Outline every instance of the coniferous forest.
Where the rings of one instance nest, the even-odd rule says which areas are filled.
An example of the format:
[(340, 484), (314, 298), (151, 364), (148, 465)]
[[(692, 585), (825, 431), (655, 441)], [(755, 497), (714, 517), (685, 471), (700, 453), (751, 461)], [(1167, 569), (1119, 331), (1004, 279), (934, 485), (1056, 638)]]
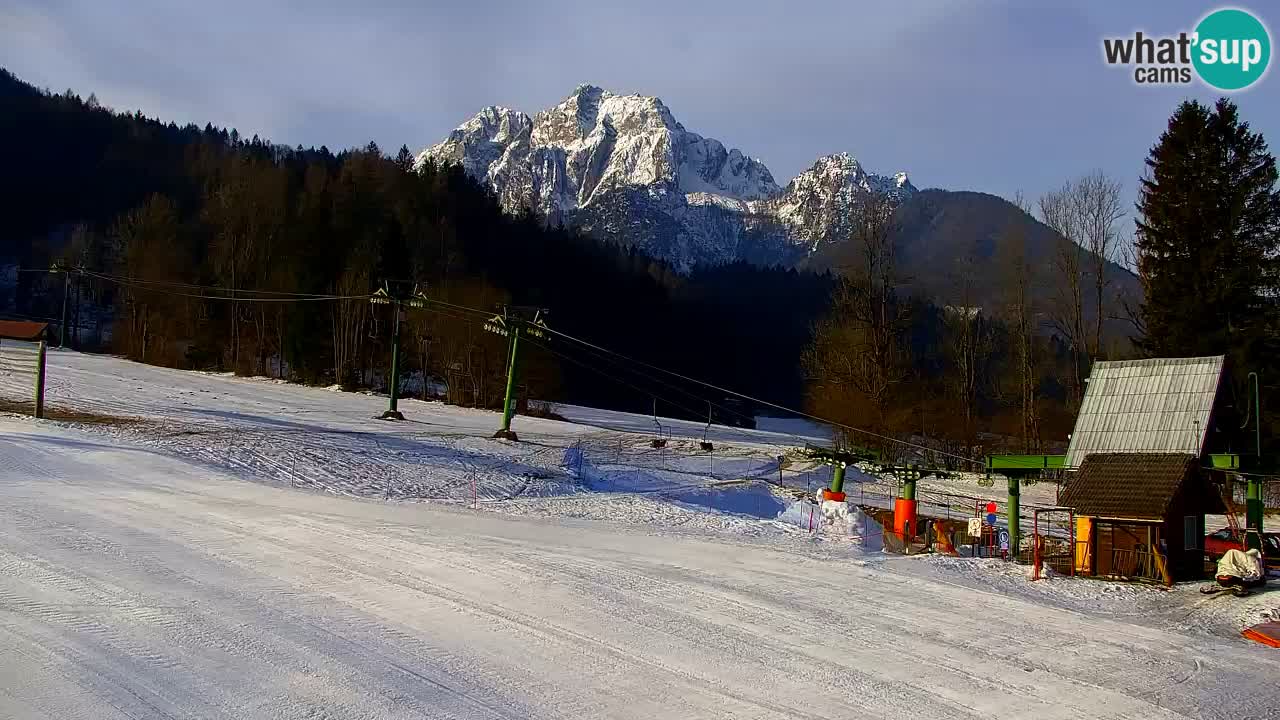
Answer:
[[(1089, 176), (1039, 200), (1040, 215), (1063, 239), (1052, 275), (1068, 281), (1054, 293), (1036, 293), (1027, 284), (1037, 261), (1026, 256), (1022, 225), (1010, 224), (988, 265), (944, 267), (956, 290), (946, 300), (905, 290), (908, 273), (895, 265), (891, 226), (897, 211), (866, 201), (835, 272), (733, 264), (679, 273), (662, 261), (525, 217), (506, 216), (491, 193), (454, 166), (415, 166), (409, 149), (290, 147), (215, 126), (178, 125), (102, 107), (95, 98), (37, 89), (0, 70), (0, 135), (6, 167), (0, 178), (6, 213), (0, 261), (17, 268), (2, 306), (6, 316), (58, 320), (67, 293), (71, 345), (160, 365), (282, 377), (296, 382), (383, 389), (389, 364), (393, 311), (364, 298), (385, 284), (418, 288), (442, 303), (497, 312), (503, 307), (542, 308), (549, 326), (636, 359), (775, 403), (890, 435), (923, 437), (969, 456), (988, 450), (1047, 451), (1065, 441), (1092, 360), (1152, 354), (1184, 355), (1226, 352), (1239, 369), (1272, 364), (1277, 201), (1274, 160), (1228, 107), (1183, 106), (1151, 155), (1132, 260), (1148, 293), (1145, 305), (1106, 307), (1101, 280), (1092, 305), (1090, 281), (1116, 253), (1117, 208), (1102, 207), (1101, 246), (1073, 233), (1088, 224), (1088, 198), (1118, 198), (1108, 178)], [(521, 359), (521, 397), (648, 412), (702, 418), (725, 395), (558, 341), (554, 335), (526, 349)], [(438, 306), (405, 312), (401, 343), (405, 394), (442, 396), (449, 402), (495, 408), (503, 400), (507, 341), (483, 330), (475, 315)], [(1255, 182), (1237, 197), (1249, 227), (1215, 235), (1220, 249), (1213, 256), (1185, 251), (1193, 240), (1171, 195), (1178, 158), (1215, 144), (1241, 147), (1252, 163), (1213, 177), (1226, 184), (1232, 171)], [(1214, 318), (1178, 305), (1206, 308), (1184, 289), (1197, 284), (1213, 289)], [(999, 282), (996, 306), (976, 307), (976, 282)], [(1122, 315), (1131, 324), (1133, 343), (1104, 331)]]
[[(799, 405), (802, 392), (798, 355), (828, 301), (831, 277), (787, 269), (762, 269), (743, 264), (700, 269), (683, 277), (659, 260), (500, 212), (495, 198), (456, 167), (413, 167), (407, 147), (390, 154), (374, 145), (335, 153), (327, 148), (286, 147), (212, 126), (182, 126), (102, 108), (94, 97), (41, 91), (5, 72), (0, 78), (0, 133), (5, 139), (6, 173), (0, 173), (0, 192), (10, 210), (1, 251), (7, 263), (40, 270), (59, 263), (88, 272), (71, 274), (70, 342), (155, 364), (287, 377), (301, 382), (382, 388), (390, 355), (390, 309), (363, 301), (290, 300), (286, 294), (364, 296), (388, 282), (416, 284), (437, 300), (496, 312), (504, 305), (546, 308), (548, 325), (644, 360), (781, 403)], [(485, 332), (472, 316), (413, 310), (406, 313), (402, 339), (405, 374), (422, 371), (451, 388), (457, 402), (490, 406), (501, 403), (506, 361), (506, 340)], [(706, 416), (706, 401), (558, 347), (550, 340), (522, 357), (525, 395), (651, 412), (654, 394), (671, 398), (658, 412)], [(55, 320), (62, 308), (62, 277), (23, 271), (9, 302), (11, 315)]]

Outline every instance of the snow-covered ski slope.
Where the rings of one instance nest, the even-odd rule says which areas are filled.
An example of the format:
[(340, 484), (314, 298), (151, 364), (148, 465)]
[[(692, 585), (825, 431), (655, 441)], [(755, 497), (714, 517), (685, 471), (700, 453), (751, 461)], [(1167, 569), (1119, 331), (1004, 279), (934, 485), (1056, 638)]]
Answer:
[[(50, 406), (144, 421), (101, 428), (123, 440), (138, 442), (250, 479), (341, 494), (389, 499), (473, 502), (521, 500), (500, 510), (525, 513), (525, 499), (558, 497), (531, 510), (626, 520), (635, 511), (633, 498), (581, 496), (582, 485), (563, 469), (564, 450), (575, 444), (605, 480), (617, 479), (621, 490), (671, 492), (677, 487), (697, 488), (725, 480), (777, 478), (778, 456), (809, 443), (830, 443), (830, 430), (806, 421), (761, 418), (759, 431), (662, 418), (660, 429), (651, 416), (559, 405), (556, 410), (574, 423), (516, 417), (513, 426), (524, 442), (517, 445), (490, 439), (499, 422), (496, 414), (407, 399), (400, 402), (409, 422), (398, 424), (371, 421), (386, 408), (385, 396), (337, 392), (270, 381), (158, 368), (106, 356), (50, 351), (46, 401)], [(929, 510), (932, 491), (1002, 499), (1003, 487), (979, 487), (973, 477), (959, 481), (930, 478), (921, 483), (922, 501)], [(791, 460), (782, 482), (798, 489), (813, 489), (829, 482), (830, 467)], [(897, 483), (851, 473), (851, 480), (872, 481), (857, 487), (860, 500), (889, 507)], [(0, 372), (0, 398), (30, 399), (30, 376)], [(1054, 504), (1052, 484), (1024, 489), (1023, 506)], [(671, 438), (667, 448), (653, 449), (649, 440), (658, 435)], [(757, 512), (775, 515), (782, 509), (762, 500)], [(699, 449), (704, 434), (716, 447), (711, 454)], [(695, 523), (720, 522), (725, 519), (691, 518)]]
[(0, 716), (66, 718), (368, 718), (1009, 717), (1061, 718), (1264, 717), (1280, 704), (1280, 658), (1240, 641), (1170, 633), (930, 577), (937, 569), (910, 558), (869, 562), (819, 547), (804, 551), (785, 543), (731, 542), (570, 521), (536, 521), (445, 508), (347, 499), (242, 482), (156, 451), (88, 434), (7, 420), (0, 449)]
[[(697, 448), (705, 427), (695, 422), (662, 419), (672, 444), (659, 452), (648, 445), (655, 427), (652, 417), (574, 407), (557, 408), (575, 423), (516, 416), (513, 426), (524, 442), (515, 444), (490, 438), (500, 422), (496, 413), (408, 399), (399, 404), (409, 420), (403, 424), (372, 420), (386, 408), (386, 397), (305, 387), (268, 380), (169, 370), (98, 355), (51, 351), (48, 364), (47, 405), (141, 422), (103, 425), (101, 431), (251, 479), (344, 494), (395, 499), (479, 501), (575, 494), (583, 488), (562, 466), (566, 449), (577, 444), (593, 465), (651, 466), (651, 489), (700, 485), (716, 480), (777, 472), (777, 453), (805, 440), (793, 435), (712, 426), (708, 436), (722, 451), (708, 456)], [(18, 399), (30, 397), (30, 376), (0, 374), (0, 396)], [(631, 490), (641, 490), (632, 472)]]
[[(779, 529), (735, 508), (700, 508), (688, 494), (712, 492), (698, 470), (679, 463), (660, 474), (626, 442), (611, 460), (604, 451), (623, 434), (553, 421), (518, 418), (519, 446), (487, 440), (495, 415), (406, 402), (411, 424), (374, 423), (382, 398), (152, 368), (108, 358), (52, 353), (50, 403), (146, 419), (133, 425), (78, 426), (0, 417), (0, 717), (31, 718), (710, 718), (1008, 717), (1061, 718), (1273, 717), (1280, 704), (1280, 655), (1217, 629), (1231, 600), (1066, 579), (1027, 584), (1016, 567), (989, 562), (885, 556)], [(724, 430), (725, 461), (744, 473), (773, 470), (769, 436)], [(599, 511), (591, 522), (531, 507), (607, 497), (628, 498), (631, 516)], [(416, 467), (418, 487), (432, 497), (464, 480), (458, 503), (387, 501), (376, 490), (406, 487), (400, 475)], [(559, 466), (564, 447), (596, 443), (599, 475), (572, 477)], [(490, 508), (516, 506), (550, 517), (517, 517), (467, 508), (471, 476), (487, 487)], [(630, 468), (642, 491), (591, 487), (613, 465)]]

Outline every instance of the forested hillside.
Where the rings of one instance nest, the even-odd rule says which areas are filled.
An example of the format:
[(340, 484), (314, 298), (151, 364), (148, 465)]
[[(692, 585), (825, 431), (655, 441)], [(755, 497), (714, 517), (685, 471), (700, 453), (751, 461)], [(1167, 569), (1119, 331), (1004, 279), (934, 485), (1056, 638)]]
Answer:
[[(860, 285), (851, 267), (837, 275), (738, 263), (694, 268), (687, 275), (641, 253), (503, 212), (493, 194), (453, 166), (415, 165), (406, 147), (391, 155), (374, 145), (345, 151), (285, 146), (213, 126), (183, 126), (102, 108), (94, 97), (37, 90), (7, 73), (0, 76), (0, 142), (6, 159), (0, 190), (9, 208), (0, 253), (16, 272), (4, 312), (17, 317), (59, 318), (65, 276), (44, 272), (54, 264), (67, 269), (71, 344), (162, 365), (279, 376), (302, 382), (383, 389), (389, 364), (392, 314), (365, 298), (387, 282), (415, 285), (437, 301), (497, 312), (504, 305), (544, 308), (549, 326), (643, 361), (789, 407), (805, 407), (832, 419), (899, 435), (923, 435), (970, 454), (985, 446), (1013, 444), (1030, 449), (1064, 438), (1088, 356), (1030, 316), (1034, 303), (1017, 304), (1004, 284), (967, 303), (926, 294), (896, 272)], [(642, 411), (701, 417), (725, 394), (642, 370), (551, 337), (528, 348), (522, 359), (522, 396)], [(507, 355), (504, 339), (483, 331), (475, 316), (437, 308), (406, 312), (401, 373), (410, 394), (443, 392), (449, 401), (493, 407), (501, 402)], [(983, 274), (955, 264), (929, 271), (976, 288)], [(888, 235), (910, 221), (885, 205)], [(1017, 259), (1001, 249), (1006, 277), (1017, 277)], [(1018, 251), (1017, 231), (1001, 232), (1001, 242)], [(867, 327), (875, 301), (887, 323)], [(853, 232), (848, 247), (867, 249), (867, 239)], [(879, 378), (873, 394), (866, 382), (870, 371)]]
[[(72, 313), (81, 329), (73, 339), (88, 345), (97, 335), (95, 317), (110, 317), (110, 349), (150, 363), (288, 376), (306, 382), (380, 386), (389, 355), (390, 311), (359, 300), (296, 300), (282, 293), (353, 296), (367, 294), (389, 280), (416, 283), (436, 299), (496, 311), (502, 304), (547, 307), (550, 325), (647, 360), (785, 404), (799, 404), (802, 390), (798, 359), (813, 322), (827, 306), (831, 279), (812, 273), (731, 264), (680, 276), (659, 261), (502, 213), (492, 195), (454, 167), (428, 166), (412, 172), (407, 148), (392, 158), (375, 145), (335, 153), (326, 148), (290, 148), (209, 125), (180, 127), (136, 114), (111, 113), (91, 97), (41, 92), (6, 73), (0, 77), (0, 135), (6, 161), (0, 184), (9, 211), (0, 252), (8, 262), (39, 270), (59, 261), (91, 273), (72, 276)], [(500, 399), (506, 344), (474, 323), (436, 312), (412, 311), (406, 316), (406, 368), (469, 387), (457, 400), (491, 405)], [(561, 359), (554, 342), (527, 354), (528, 395), (649, 410), (656, 392), (706, 413), (705, 403), (619, 370)], [(62, 300), (61, 278), (21, 272), (10, 313), (56, 318)]]

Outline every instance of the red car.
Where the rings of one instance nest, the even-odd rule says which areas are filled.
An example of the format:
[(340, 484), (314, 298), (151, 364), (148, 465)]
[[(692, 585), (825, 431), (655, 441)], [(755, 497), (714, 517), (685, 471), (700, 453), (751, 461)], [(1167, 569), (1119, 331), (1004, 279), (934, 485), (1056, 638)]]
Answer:
[[(1214, 558), (1221, 557), (1229, 549), (1244, 550), (1241, 542), (1234, 537), (1230, 528), (1223, 528), (1205, 536), (1205, 554)], [(1275, 567), (1280, 564), (1280, 533), (1263, 533), (1262, 552), (1265, 564), (1269, 567)]]

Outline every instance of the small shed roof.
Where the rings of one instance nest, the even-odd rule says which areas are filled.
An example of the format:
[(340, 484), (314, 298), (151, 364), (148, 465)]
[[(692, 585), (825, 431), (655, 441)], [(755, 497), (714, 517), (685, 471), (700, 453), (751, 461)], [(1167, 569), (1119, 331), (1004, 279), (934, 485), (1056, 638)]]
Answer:
[(6, 320), (0, 320), (0, 338), (24, 341), (35, 341), (40, 339), (45, 335), (48, 324), (41, 322)]
[(1093, 453), (1187, 453), (1201, 456), (1224, 366), (1224, 356), (1096, 362), (1093, 368), (1070, 442), (1066, 459), (1066, 467), (1080, 467), (1087, 456)]
[(1077, 514), (1098, 517), (1162, 520), (1181, 489), (1188, 493), (1187, 500), (1196, 512), (1216, 513), (1225, 511), (1221, 498), (1211, 487), (1200, 469), (1198, 455), (1177, 453), (1101, 453), (1088, 456), (1080, 468), (1068, 482), (1060, 499), (1060, 504), (1071, 507)]

